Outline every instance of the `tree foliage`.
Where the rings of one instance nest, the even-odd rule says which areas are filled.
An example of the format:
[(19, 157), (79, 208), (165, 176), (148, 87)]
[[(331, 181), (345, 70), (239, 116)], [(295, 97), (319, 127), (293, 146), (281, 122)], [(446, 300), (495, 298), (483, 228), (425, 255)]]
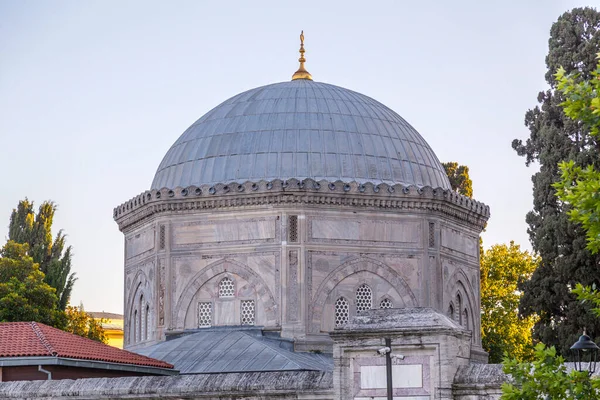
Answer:
[(59, 308), (64, 311), (68, 303), (75, 280), (75, 274), (70, 272), (72, 251), (71, 246), (66, 247), (66, 238), (62, 231), (59, 231), (54, 239), (52, 235), (52, 224), (54, 215), (56, 211), (56, 205), (52, 202), (46, 201), (41, 204), (36, 215), (33, 202), (26, 199), (19, 202), (17, 208), (13, 210), (10, 219), (8, 239), (19, 243), (28, 244), (28, 255), (32, 257), (33, 261), (39, 264), (40, 271), (44, 273), (46, 282), (55, 289), (59, 302)]
[[(581, 224), (586, 232), (588, 249), (593, 253), (598, 253), (600, 249), (600, 170), (593, 164), (585, 166), (576, 165), (573, 160), (560, 162), (561, 180), (554, 184), (559, 199), (572, 207), (568, 212), (571, 221)], [(599, 62), (590, 80), (579, 80), (579, 74), (566, 75), (565, 70), (561, 67), (556, 75), (559, 90), (564, 94), (565, 100), (562, 104), (565, 114), (572, 119), (580, 123), (584, 128), (589, 130), (590, 135), (598, 139), (600, 135), (600, 62)], [(595, 143), (600, 146), (600, 140)]]
[(61, 325), (62, 319), (57, 306), (56, 290), (44, 282), (44, 275), (31, 257), (27, 255), (29, 249), (26, 244), (19, 244), (9, 240), (0, 252), (0, 321), (5, 322), (28, 321), (38, 321), (50, 325)]
[(495, 245), (484, 252), (481, 261), (481, 305), (482, 343), (483, 347), (489, 354), (489, 363), (500, 363), (505, 353), (519, 360), (529, 359), (533, 352), (531, 329), (535, 321), (535, 316), (522, 317), (518, 316), (518, 306), (521, 295), (517, 288), (520, 283), (529, 278), (537, 266), (539, 260), (528, 252), (520, 250), (520, 246), (511, 241), (510, 245)]
[(102, 327), (103, 319), (97, 320), (84, 310), (83, 303), (79, 307), (73, 306), (67, 306), (66, 311), (67, 324), (64, 330), (71, 333), (84, 337), (106, 343), (107, 339), (104, 329)]
[(468, 166), (460, 165), (456, 162), (447, 162), (442, 164), (449, 179), (452, 189), (457, 192), (468, 197), (472, 198), (473, 194), (472, 185), (472, 181), (469, 176), (469, 170)]
[(564, 97), (557, 89), (557, 83), (554, 73), (561, 65), (567, 74), (578, 73), (581, 79), (589, 79), (595, 68), (595, 54), (600, 50), (600, 13), (591, 8), (577, 8), (563, 14), (552, 27), (546, 64), (549, 70), (546, 76), (550, 89), (538, 95), (539, 105), (526, 113), (525, 123), (531, 134), (524, 144), (521, 140), (514, 140), (512, 145), (519, 155), (525, 157), (526, 166), (536, 161), (540, 167), (539, 172), (533, 175), (533, 209), (527, 215), (528, 230), (533, 249), (540, 257), (540, 264), (530, 279), (522, 285), (523, 295), (520, 304), (520, 313), (525, 316), (538, 315), (539, 319), (534, 326), (533, 338), (556, 347), (560, 353), (567, 354), (569, 345), (575, 341), (585, 327), (592, 336), (600, 334), (600, 322), (589, 310), (588, 305), (579, 303), (570, 290), (578, 282), (588, 285), (600, 282), (599, 255), (593, 256), (586, 248), (586, 233), (580, 226), (570, 221), (567, 206), (556, 197), (556, 190), (552, 185), (562, 177), (558, 165), (561, 161), (572, 160), (575, 166), (595, 165), (600, 163), (600, 154), (597, 140), (582, 125), (565, 115), (562, 108)]
[(544, 344), (540, 343), (535, 348), (534, 362), (520, 362), (514, 359), (505, 359), (503, 370), (512, 377), (512, 382), (502, 384), (503, 393), (500, 400), (538, 400), (542, 399), (563, 400), (579, 399), (583, 400), (600, 399), (600, 379), (591, 379), (587, 371), (580, 372), (573, 370), (568, 373), (562, 357), (558, 356), (555, 347), (546, 348)]
[(32, 321), (41, 322), (87, 338), (103, 342), (107, 340), (101, 325), (102, 321), (96, 321), (92, 316), (85, 312), (82, 305), (78, 308), (67, 305), (75, 279), (71, 271), (71, 246), (65, 248), (65, 236), (60, 231), (53, 240), (51, 231), (53, 218), (56, 208), (54, 203), (46, 201), (40, 206), (37, 215), (33, 210), (33, 203), (26, 199), (19, 202), (17, 209), (13, 210), (10, 220), (9, 231), (9, 240), (0, 252), (0, 322)]

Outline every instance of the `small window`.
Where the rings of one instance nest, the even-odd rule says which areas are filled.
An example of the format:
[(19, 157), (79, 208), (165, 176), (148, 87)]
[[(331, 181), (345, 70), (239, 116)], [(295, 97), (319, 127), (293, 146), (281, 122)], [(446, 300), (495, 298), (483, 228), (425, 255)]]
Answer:
[(254, 300), (241, 300), (241, 325), (255, 325), (255, 304)]
[(456, 297), (457, 305), (457, 314), (459, 315), (454, 315), (455, 320), (458, 324), (462, 326), (463, 324), (463, 316), (461, 312), (462, 306), (462, 299), (460, 293), (457, 293)]
[(373, 296), (371, 288), (368, 285), (364, 284), (357, 289), (356, 294), (356, 309), (357, 313), (367, 310), (371, 309), (373, 301)]
[(298, 216), (296, 215), (290, 215), (288, 218), (288, 232), (289, 242), (294, 243), (298, 242)]
[(382, 300), (381, 299), (380, 305), (380, 309), (386, 309), (393, 308), (393, 304), (391, 300), (387, 298), (386, 298)]
[(148, 340), (149, 338), (149, 328), (150, 310), (149, 305), (146, 305), (146, 307), (144, 317), (144, 340)]
[(132, 342), (134, 343), (138, 342), (138, 312), (139, 311), (135, 310), (133, 316), (133, 338)]
[(450, 304), (447, 312), (447, 316), (451, 319), (453, 320), (455, 319), (454, 312), (454, 306), (451, 304)]
[(234, 283), (233, 280), (228, 277), (224, 277), (221, 281), (220, 280), (218, 293), (220, 298), (234, 297), (235, 291)]
[(349, 303), (345, 298), (341, 297), (336, 300), (335, 307), (335, 327), (339, 327), (343, 326), (347, 324), (349, 319)]
[(210, 327), (212, 324), (212, 302), (199, 302), (198, 305), (198, 327)]

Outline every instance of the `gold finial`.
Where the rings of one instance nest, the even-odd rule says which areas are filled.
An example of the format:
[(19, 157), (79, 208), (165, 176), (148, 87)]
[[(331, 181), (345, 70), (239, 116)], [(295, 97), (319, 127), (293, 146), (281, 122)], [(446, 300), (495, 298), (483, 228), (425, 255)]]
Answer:
[(304, 35), (302, 30), (300, 35), (300, 39), (301, 43), (299, 53), (300, 51), (300, 57), (298, 61), (300, 62), (300, 66), (298, 70), (292, 75), (292, 80), (302, 79), (313, 80), (311, 74), (305, 69), (304, 64), (306, 60), (304, 57), (305, 50), (304, 49)]

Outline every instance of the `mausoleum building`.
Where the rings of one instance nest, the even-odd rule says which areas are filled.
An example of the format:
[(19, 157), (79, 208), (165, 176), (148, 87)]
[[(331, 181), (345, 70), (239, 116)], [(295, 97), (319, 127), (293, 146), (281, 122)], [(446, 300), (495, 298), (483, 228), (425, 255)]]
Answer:
[[(458, 368), (488, 361), (480, 344), (479, 236), (489, 216), (488, 206), (454, 192), (440, 162), (424, 138), (396, 112), (368, 96), (330, 84), (314, 81), (304, 67), (304, 49), (302, 44), (300, 66), (291, 81), (262, 86), (233, 96), (198, 119), (175, 141), (160, 163), (150, 189), (115, 208), (113, 216), (125, 238), (124, 348), (167, 361), (185, 374), (183, 343), (210, 343), (202, 339), (185, 339), (191, 335), (204, 335), (225, 350), (224, 337), (260, 341), (265, 352), (273, 350), (287, 360), (295, 360), (288, 370), (332, 370), (326, 358), (334, 357), (334, 385), (341, 385), (334, 398), (381, 397), (378, 381), (371, 376), (377, 365), (376, 348), (384, 338), (393, 338), (391, 351), (400, 351), (406, 356), (395, 363), (416, 379), (396, 389), (398, 398), (452, 398), (452, 380)], [(287, 371), (288, 366), (259, 364), (257, 354), (244, 359), (238, 357), (229, 364), (210, 363), (189, 369), (190, 373), (221, 372)], [(389, 317), (399, 308), (399, 317)], [(421, 319), (423, 324), (408, 324)]]

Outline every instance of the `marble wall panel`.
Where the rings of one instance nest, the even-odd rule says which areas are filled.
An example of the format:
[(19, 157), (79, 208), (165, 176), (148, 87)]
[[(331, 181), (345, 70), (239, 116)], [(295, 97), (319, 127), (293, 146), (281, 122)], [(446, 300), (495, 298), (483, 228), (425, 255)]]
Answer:
[(471, 256), (476, 257), (478, 256), (479, 249), (478, 244), (478, 239), (458, 230), (447, 227), (442, 227), (441, 232), (441, 244), (442, 248), (447, 249)]
[(132, 233), (126, 237), (125, 244), (125, 253), (126, 259), (130, 259), (134, 257), (139, 256), (145, 253), (149, 252), (153, 250), (155, 245), (155, 232), (154, 227), (150, 227), (142, 231)]
[(209, 244), (218, 243), (222, 244), (231, 243), (249, 243), (274, 242), (276, 235), (276, 217), (260, 218), (248, 220), (223, 220), (219, 221), (213, 220), (190, 222), (173, 226), (172, 241), (172, 248), (193, 246), (200, 247), (205, 244)]
[(369, 242), (367, 243), (379, 242), (383, 244), (403, 243), (410, 244), (418, 244), (421, 240), (421, 222), (415, 221), (364, 220), (311, 218), (309, 221), (309, 236), (313, 241), (320, 242), (342, 243), (343, 242)]

